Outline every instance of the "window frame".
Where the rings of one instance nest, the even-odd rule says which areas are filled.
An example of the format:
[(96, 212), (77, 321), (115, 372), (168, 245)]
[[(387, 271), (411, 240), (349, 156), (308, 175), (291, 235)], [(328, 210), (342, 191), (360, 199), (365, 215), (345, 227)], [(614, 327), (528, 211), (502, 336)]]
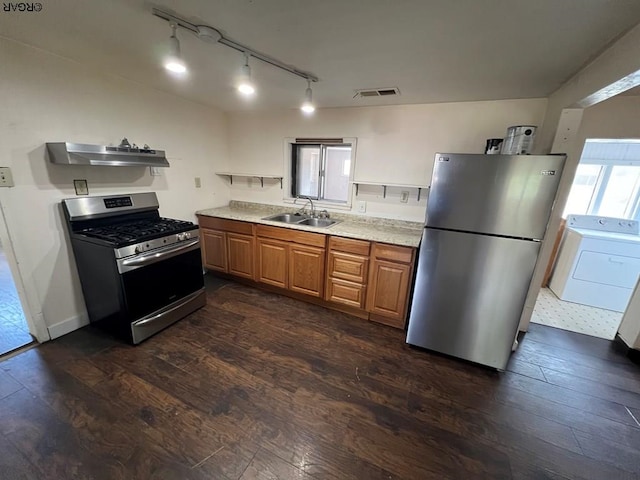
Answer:
[[(621, 159), (613, 158), (604, 158), (597, 156), (590, 156), (584, 159), (584, 152), (578, 165), (595, 165), (601, 167), (601, 170), (594, 187), (593, 193), (585, 214), (588, 215), (600, 215), (596, 213), (600, 208), (610, 180), (614, 167), (621, 166), (633, 166), (640, 167), (640, 159), (625, 158)], [(630, 212), (628, 219), (640, 221), (640, 188), (636, 188), (635, 193), (629, 200), (627, 207)], [(595, 143), (599, 141), (595, 140), (586, 140), (585, 145), (592, 142)], [(609, 142), (612, 143), (639, 143), (631, 141), (629, 142), (619, 141), (621, 142)], [(563, 213), (564, 218), (572, 213)], [(575, 175), (571, 187), (572, 188), (575, 181)]]
[[(343, 203), (322, 199), (314, 200), (314, 206), (321, 209), (326, 208), (347, 210), (351, 210), (353, 205), (353, 187), (356, 163), (357, 139), (354, 137), (343, 137), (341, 143), (328, 140), (334, 140), (327, 138), (325, 143), (321, 142), (326, 138), (319, 137), (309, 141), (301, 139), (305, 141), (296, 142), (297, 138), (289, 137), (284, 139), (284, 168), (285, 176), (283, 179), (283, 202), (288, 203), (294, 203), (296, 198), (293, 194), (293, 188), (295, 181), (295, 171), (293, 165), (293, 157), (295, 146), (300, 145), (311, 145), (323, 147), (340, 146), (351, 146), (351, 159), (347, 197), (347, 202)], [(324, 188), (323, 181), (319, 186), (320, 191)], [(319, 167), (322, 171), (324, 159), (321, 163)], [(320, 158), (324, 158), (323, 153)]]

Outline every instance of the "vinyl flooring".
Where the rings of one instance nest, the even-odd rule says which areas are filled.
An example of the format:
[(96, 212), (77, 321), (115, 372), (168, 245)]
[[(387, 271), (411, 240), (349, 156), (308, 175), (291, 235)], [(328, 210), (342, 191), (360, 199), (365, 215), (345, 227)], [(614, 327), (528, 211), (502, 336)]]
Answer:
[(233, 283), (208, 282), (208, 305), (137, 347), (126, 346), (88, 327), (0, 362), (0, 478), (5, 479), (348, 479), (639, 479), (640, 468), (640, 371), (613, 342), (537, 325), (523, 339), (506, 372), (500, 373), (407, 346), (401, 331)]
[(560, 300), (549, 288), (542, 288), (538, 296), (531, 321), (535, 323), (606, 339), (614, 339), (622, 320), (623, 313)]
[(23, 346), (32, 342), (34, 340), (29, 333), (28, 329), (22, 308), (5, 255), (0, 246), (0, 355)]

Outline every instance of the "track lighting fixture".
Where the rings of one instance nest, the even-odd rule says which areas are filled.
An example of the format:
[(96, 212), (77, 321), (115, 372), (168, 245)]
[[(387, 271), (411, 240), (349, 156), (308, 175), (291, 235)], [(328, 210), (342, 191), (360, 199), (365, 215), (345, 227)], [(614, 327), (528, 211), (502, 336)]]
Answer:
[(311, 80), (307, 80), (308, 87), (305, 91), (305, 99), (300, 109), (306, 114), (310, 114), (315, 111), (315, 107), (313, 103), (312, 97)]
[(242, 68), (240, 80), (237, 87), (238, 91), (244, 95), (249, 96), (255, 94), (255, 88), (251, 80), (251, 70), (249, 64), (249, 54), (244, 52), (245, 62)]
[(243, 53), (245, 60), (237, 87), (243, 95), (250, 96), (255, 93), (255, 87), (251, 80), (251, 70), (249, 64), (249, 57), (253, 57), (262, 62), (285, 72), (305, 79), (308, 84), (305, 94), (305, 100), (300, 109), (308, 115), (315, 110), (312, 99), (311, 82), (317, 82), (318, 78), (311, 73), (299, 70), (276, 59), (226, 37), (221, 31), (214, 27), (202, 24), (196, 24), (175, 14), (153, 7), (151, 11), (153, 15), (169, 22), (172, 29), (172, 34), (170, 38), (170, 54), (164, 62), (164, 67), (172, 72), (182, 74), (186, 72), (187, 68), (180, 55), (180, 45), (176, 35), (177, 26), (192, 33), (203, 41), (215, 45), (219, 44)]
[(170, 23), (172, 33), (169, 42), (169, 54), (164, 63), (164, 67), (168, 70), (175, 73), (181, 74), (185, 73), (187, 69), (185, 64), (181, 57), (180, 46), (179, 40), (178, 40), (176, 35), (177, 23)]

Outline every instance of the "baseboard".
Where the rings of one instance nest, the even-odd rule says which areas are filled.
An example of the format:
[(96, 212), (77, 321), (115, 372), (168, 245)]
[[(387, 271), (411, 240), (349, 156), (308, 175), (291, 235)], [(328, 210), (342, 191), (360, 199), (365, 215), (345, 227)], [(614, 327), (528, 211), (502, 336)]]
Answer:
[(52, 340), (72, 332), (89, 324), (90, 323), (87, 314), (82, 314), (67, 319), (50, 326), (48, 328), (49, 335)]

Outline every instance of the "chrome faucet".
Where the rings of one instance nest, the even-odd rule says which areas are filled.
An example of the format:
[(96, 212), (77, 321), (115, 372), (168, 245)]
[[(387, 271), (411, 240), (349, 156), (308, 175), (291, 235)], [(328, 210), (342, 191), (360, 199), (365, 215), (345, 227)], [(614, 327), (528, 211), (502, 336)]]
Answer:
[(294, 204), (296, 204), (298, 199), (303, 199), (307, 200), (307, 201), (299, 211), (300, 213), (304, 214), (307, 204), (311, 204), (311, 217), (315, 217), (316, 216), (315, 212), (315, 208), (313, 202), (311, 198), (307, 196), (302, 196), (298, 195), (294, 201)]

